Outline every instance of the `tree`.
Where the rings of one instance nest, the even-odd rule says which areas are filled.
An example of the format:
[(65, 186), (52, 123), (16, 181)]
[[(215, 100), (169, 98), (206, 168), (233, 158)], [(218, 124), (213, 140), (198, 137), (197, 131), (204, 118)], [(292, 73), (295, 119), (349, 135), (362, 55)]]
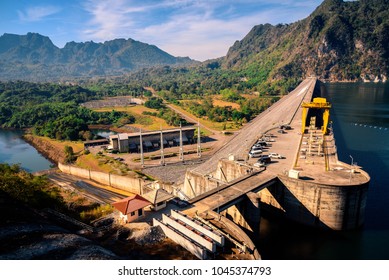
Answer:
[(163, 108), (163, 100), (160, 98), (153, 97), (151, 98), (147, 101), (145, 102), (145, 106), (149, 108), (155, 109), (159, 109)]
[(76, 157), (74, 153), (73, 148), (70, 146), (66, 145), (64, 148), (65, 156), (65, 162), (66, 164), (73, 163), (75, 161)]

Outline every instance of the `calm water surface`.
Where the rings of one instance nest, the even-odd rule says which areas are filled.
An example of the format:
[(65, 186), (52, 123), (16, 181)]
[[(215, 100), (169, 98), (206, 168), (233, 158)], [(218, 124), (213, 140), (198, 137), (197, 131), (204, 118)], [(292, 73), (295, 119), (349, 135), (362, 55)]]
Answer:
[(19, 164), (21, 165), (21, 167), (29, 172), (33, 172), (38, 171), (49, 169), (52, 163), (46, 159), (40, 154), (36, 150), (36, 149), (27, 143), (21, 138), (22, 134), (22, 131), (4, 130), (0, 129), (0, 163)]

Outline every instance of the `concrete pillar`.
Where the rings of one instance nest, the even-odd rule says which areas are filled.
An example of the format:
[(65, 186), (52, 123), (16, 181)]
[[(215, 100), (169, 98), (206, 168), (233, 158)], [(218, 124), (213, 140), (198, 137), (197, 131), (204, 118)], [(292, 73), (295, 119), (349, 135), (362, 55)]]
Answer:
[(197, 143), (197, 153), (198, 157), (201, 157), (201, 137), (200, 124), (198, 120), (198, 128)]
[(144, 167), (144, 159), (143, 146), (142, 131), (140, 128), (140, 145), (141, 161), (141, 166)]
[(260, 195), (255, 193), (247, 193), (245, 199), (239, 202), (225, 210), (221, 214), (240, 226), (241, 227), (251, 232), (253, 237), (257, 238), (259, 235), (260, 217), (261, 219), (260, 210)]
[(246, 201), (246, 209), (245, 214), (244, 212), (246, 222), (248, 223), (253, 230), (255, 237), (259, 237), (260, 223), (261, 216), (260, 205), (260, 194), (250, 192), (246, 194), (248, 199)]
[(160, 143), (161, 152), (161, 156), (160, 161), (161, 165), (165, 165), (164, 154), (164, 150), (163, 135), (162, 126), (161, 128), (160, 135), (160, 139), (161, 145)]
[(180, 138), (179, 142), (180, 140), (179, 146), (180, 144), (179, 153), (179, 159), (182, 161), (184, 161), (183, 143), (182, 136), (182, 126), (180, 122)]

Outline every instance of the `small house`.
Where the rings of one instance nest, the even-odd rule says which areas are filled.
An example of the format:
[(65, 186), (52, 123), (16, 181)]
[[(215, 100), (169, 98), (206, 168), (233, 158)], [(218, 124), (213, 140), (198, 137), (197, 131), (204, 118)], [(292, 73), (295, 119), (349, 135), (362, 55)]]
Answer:
[(128, 197), (116, 202), (112, 204), (114, 208), (118, 210), (121, 214), (121, 218), (126, 222), (132, 222), (138, 219), (139, 218), (144, 216), (144, 208), (150, 205), (151, 204), (149, 201), (142, 197), (138, 195), (133, 195), (135, 196)]

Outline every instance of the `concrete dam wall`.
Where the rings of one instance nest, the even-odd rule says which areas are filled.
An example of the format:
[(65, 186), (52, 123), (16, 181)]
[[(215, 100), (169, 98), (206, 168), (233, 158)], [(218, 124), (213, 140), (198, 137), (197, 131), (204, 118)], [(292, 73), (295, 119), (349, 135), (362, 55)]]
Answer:
[(339, 186), (320, 184), (313, 182), (296, 179), (280, 175), (279, 177), (279, 183), (261, 191), (261, 200), (263, 207), (288, 219), (305, 225), (335, 230), (348, 230), (358, 228), (364, 223), (366, 201), (369, 182), (359, 185), (355, 185)]

